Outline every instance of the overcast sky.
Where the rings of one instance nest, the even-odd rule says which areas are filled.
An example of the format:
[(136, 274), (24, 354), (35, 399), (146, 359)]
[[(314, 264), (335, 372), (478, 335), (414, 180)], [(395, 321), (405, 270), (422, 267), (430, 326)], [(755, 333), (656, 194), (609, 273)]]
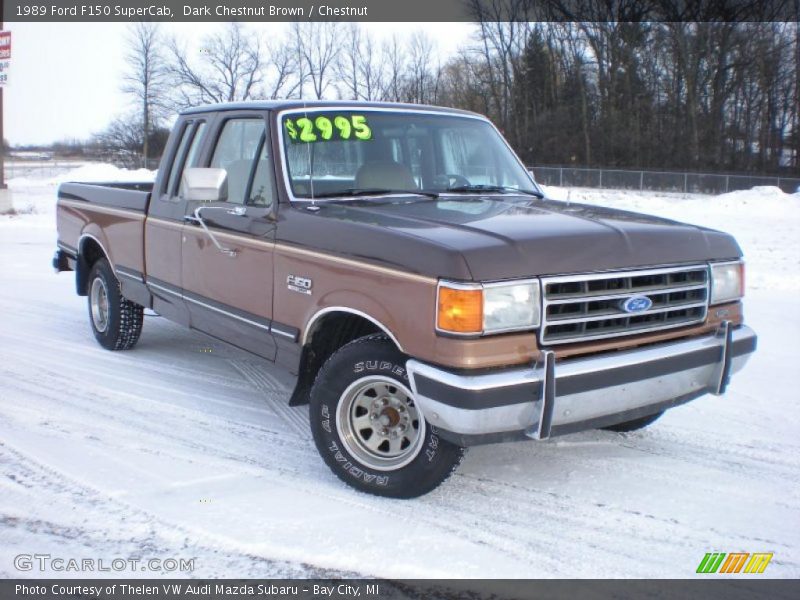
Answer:
[[(113, 117), (125, 111), (130, 102), (120, 90), (124, 64), (126, 23), (15, 23), (5, 26), (12, 31), (12, 55), (10, 81), (4, 92), (4, 136), (13, 144), (43, 144), (70, 138), (84, 139), (104, 128)], [(368, 23), (361, 26), (382, 37), (387, 37), (396, 32), (405, 36), (417, 29), (423, 29), (436, 40), (440, 54), (444, 57), (455, 51), (460, 44), (468, 41), (473, 26), (466, 23)], [(184, 39), (198, 39), (220, 25), (209, 23), (166, 23), (161, 25), (170, 34), (174, 33)], [(287, 25), (262, 23), (246, 25), (279, 31)]]

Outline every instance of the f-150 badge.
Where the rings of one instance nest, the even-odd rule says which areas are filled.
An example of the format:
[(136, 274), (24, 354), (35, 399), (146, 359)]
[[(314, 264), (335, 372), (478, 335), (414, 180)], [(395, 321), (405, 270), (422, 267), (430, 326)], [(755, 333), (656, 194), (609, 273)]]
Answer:
[(289, 290), (308, 295), (311, 295), (312, 286), (313, 284), (311, 279), (291, 274), (287, 276), (287, 286)]

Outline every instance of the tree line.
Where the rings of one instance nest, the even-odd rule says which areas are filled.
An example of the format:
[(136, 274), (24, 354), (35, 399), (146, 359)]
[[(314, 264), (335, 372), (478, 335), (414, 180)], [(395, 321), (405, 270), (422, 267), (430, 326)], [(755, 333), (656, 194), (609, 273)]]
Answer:
[(268, 36), (255, 25), (228, 24), (200, 41), (199, 49), (166, 34), (156, 24), (140, 23), (130, 26), (124, 90), (135, 102), (135, 110), (116, 119), (96, 140), (108, 146), (132, 149), (148, 157), (159, 155), (165, 139), (164, 125), (177, 110), (196, 104), (261, 99), (291, 98), (389, 101), (444, 105), (479, 112), (491, 117), (526, 163), (633, 168), (800, 173), (800, 101), (797, 94), (800, 75), (800, 36), (796, 22), (576, 22), (536, 20), (529, 1), (503, 0), (505, 21), (481, 6), (473, 37), (448, 58), (440, 58), (435, 38), (420, 31), (405, 37), (378, 38), (365, 26), (352, 23), (294, 23), (279, 36)]

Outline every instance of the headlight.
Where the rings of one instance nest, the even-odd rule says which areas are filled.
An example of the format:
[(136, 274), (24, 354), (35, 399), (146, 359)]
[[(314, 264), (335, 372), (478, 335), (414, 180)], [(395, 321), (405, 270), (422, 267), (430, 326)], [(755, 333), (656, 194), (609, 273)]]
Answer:
[(539, 297), (539, 281), (507, 285), (503, 284), (493, 284), (484, 286), (484, 302), (483, 325), (484, 332), (494, 332), (506, 330), (533, 328), (539, 325), (540, 306)]
[(745, 281), (744, 266), (744, 262), (739, 262), (711, 264), (711, 293), (710, 304), (713, 305), (738, 300), (744, 296), (744, 285)]
[(522, 330), (538, 327), (540, 323), (540, 287), (537, 279), (523, 282), (476, 284), (462, 284), (443, 282), (439, 284), (437, 315), (437, 329), (445, 332), (461, 334), (480, 334)]

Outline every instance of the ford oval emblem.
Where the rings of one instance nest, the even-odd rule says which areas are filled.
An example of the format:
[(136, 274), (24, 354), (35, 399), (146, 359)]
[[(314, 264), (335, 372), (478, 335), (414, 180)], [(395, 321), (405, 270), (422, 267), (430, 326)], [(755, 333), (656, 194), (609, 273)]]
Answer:
[(652, 307), (652, 301), (649, 297), (641, 295), (636, 296), (632, 296), (626, 299), (622, 302), (621, 307), (626, 313), (638, 313), (646, 311)]

